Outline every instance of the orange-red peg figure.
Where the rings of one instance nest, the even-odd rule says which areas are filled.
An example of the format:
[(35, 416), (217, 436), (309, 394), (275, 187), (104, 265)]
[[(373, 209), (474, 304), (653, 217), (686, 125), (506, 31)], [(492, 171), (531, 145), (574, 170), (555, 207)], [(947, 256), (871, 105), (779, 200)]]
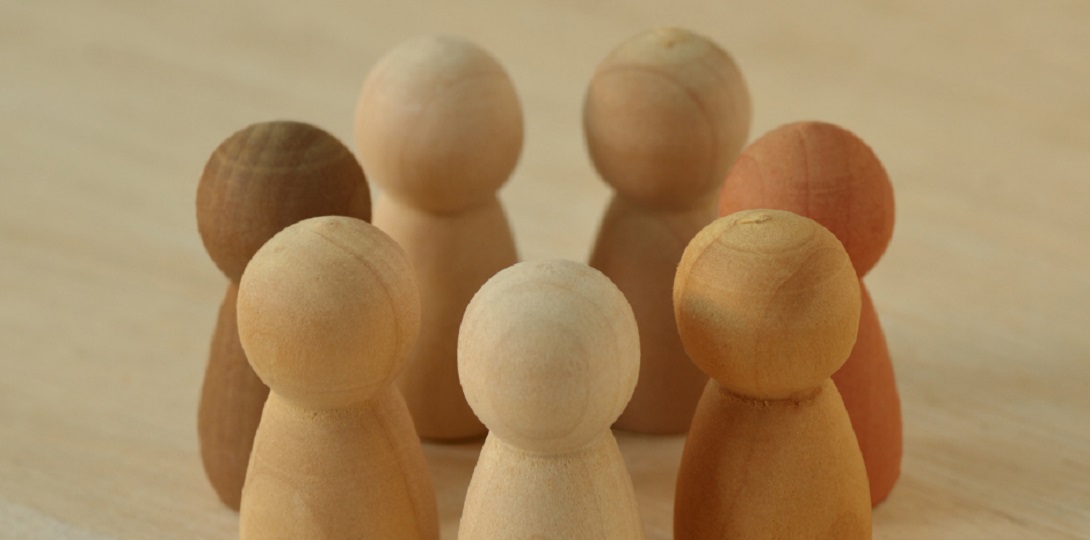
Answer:
[(859, 283), (848, 256), (834, 235), (810, 219), (779, 210), (751, 210), (720, 218), (701, 231), (688, 246), (679, 266), (673, 292), (676, 317), (681, 339), (693, 362), (711, 377), (698, 406), (681, 460), (676, 492), (674, 528), (677, 540), (724, 538), (743, 540), (773, 538), (858, 540), (871, 538), (871, 510), (868, 483), (862, 457), (843, 402), (830, 376), (845, 362), (855, 341), (860, 313)]
[(607, 275), (625, 293), (638, 321), (642, 355), (640, 377), (633, 398), (617, 422), (617, 427), (638, 432), (668, 434), (686, 431), (707, 377), (693, 366), (683, 351), (672, 315), (670, 292), (676, 266), (686, 245), (697, 232), (715, 218), (715, 199), (728, 169), (747, 140), (750, 123), (750, 99), (742, 75), (730, 55), (707, 38), (682, 29), (660, 28), (640, 34), (619, 45), (600, 63), (587, 91), (584, 107), (584, 129), (589, 154), (599, 174), (616, 192), (605, 214), (589, 263)]
[(370, 179), (385, 191), (375, 207), (374, 223), (402, 246), (414, 268), (423, 301), (423, 320), (420, 338), (398, 383), (411, 410), (420, 436), (435, 440), (454, 440), (483, 435), (486, 431), (467, 404), (457, 380), (457, 332), (466, 306), (479, 287), (496, 272), (518, 261), (510, 226), (496, 194), (517, 164), (523, 140), (522, 112), (513, 84), (497, 60), (477, 46), (462, 39), (427, 36), (408, 41), (386, 54), (370, 72), (359, 95), (355, 127), (357, 149)]
[(573, 261), (535, 261), (518, 264), (497, 274), (482, 287), (468, 306), (459, 337), (459, 374), (470, 404), (490, 430), (468, 488), (458, 534), (461, 540), (519, 539), (641, 539), (644, 535), (631, 480), (610, 428), (631, 395), (639, 372), (639, 343), (635, 319), (622, 293), (600, 272)]
[(334, 214), (369, 219), (371, 210), (369, 189), (362, 170), (352, 153), (332, 135), (314, 126), (298, 122), (279, 121), (254, 124), (228, 137), (210, 156), (200, 180), (196, 204), (198, 228), (206, 250), (230, 282), (220, 308), (202, 388), (198, 416), (200, 450), (206, 474), (222, 502), (237, 511), (254, 435), (269, 390), (251, 370), (240, 344), (236, 322), (236, 301), (238, 282), (252, 256), (271, 237), (288, 225), (310, 217)]
[(303, 221), (280, 232), (256, 253), (241, 279), (237, 308), (240, 338), (253, 368), (271, 390), (260, 421), (242, 495), (239, 536), (244, 540), (291, 539), (439, 539), (435, 496), (420, 443), (405, 403), (393, 382), (413, 346), (420, 324), (419, 296), (405, 254), (388, 236), (360, 219), (328, 216)]
[[(768, 133), (746, 148), (728, 175), (719, 201), (719, 213), (723, 215), (750, 208), (773, 208), (791, 211), (815, 220), (831, 231), (844, 245), (861, 280), (881, 257), (890, 241), (894, 224), (894, 203), (892, 186), (885, 170), (871, 149), (851, 132), (831, 124), (816, 122), (803, 122), (783, 126)], [(860, 280), (862, 308), (858, 339), (850, 357), (833, 378), (844, 400), (861, 448), (870, 481), (872, 504), (876, 505), (887, 497), (899, 476), (902, 453), (902, 423), (899, 398), (886, 341), (870, 296)]]

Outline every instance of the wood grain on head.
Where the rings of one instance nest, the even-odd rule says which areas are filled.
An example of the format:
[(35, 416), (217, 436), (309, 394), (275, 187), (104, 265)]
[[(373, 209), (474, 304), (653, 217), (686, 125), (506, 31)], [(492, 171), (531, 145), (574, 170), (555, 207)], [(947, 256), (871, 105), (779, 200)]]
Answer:
[(685, 30), (670, 28), (662, 28), (642, 33), (618, 45), (598, 67), (587, 92), (584, 107), (584, 130), (589, 153), (600, 175), (622, 194), (652, 207), (676, 208), (689, 206), (697, 199), (714, 194), (748, 137), (751, 113), (749, 93), (739, 69), (730, 55), (709, 39)]
[(728, 174), (720, 197), (719, 214), (724, 215), (751, 208), (771, 208), (787, 210), (813, 219), (831, 231), (843, 243), (860, 277), (877, 263), (889, 243), (894, 225), (894, 203), (892, 186), (884, 168), (870, 147), (850, 131), (831, 124), (819, 122), (800, 122), (779, 127), (765, 135), (746, 148)]
[(205, 247), (219, 268), (233, 281), (237, 282), (250, 259), (265, 242), (285, 227), (307, 218), (325, 215), (343, 215), (370, 221), (371, 207), (369, 188), (361, 167), (351, 152), (335, 137), (319, 128), (299, 122), (275, 121), (254, 124), (239, 131), (220, 144), (208, 160), (200, 180), (196, 202), (198, 226)]
[(409, 263), (396, 243), (372, 225), (358, 219), (331, 216), (307, 219), (280, 232), (257, 252), (241, 279), (237, 309), (240, 340), (256, 373), (274, 392), (308, 409), (339, 407), (363, 401), (392, 380), (405, 361), (418, 333), (420, 321), (420, 300)]
[(603, 273), (581, 264), (568, 261), (542, 261), (519, 263), (495, 275), (478, 292), (467, 309), (460, 331), (458, 347), (459, 378), (472, 409), (493, 433), (510, 443), (531, 450), (547, 452), (570, 451), (587, 444), (606, 430), (619, 415), (632, 394), (639, 373), (639, 342), (635, 319), (624, 296)]
[(357, 148), (370, 177), (392, 196), (407, 204), (430, 211), (451, 212), (479, 203), (493, 195), (506, 181), (517, 163), (523, 140), (523, 117), (514, 86), (503, 68), (494, 57), (476, 45), (462, 39), (438, 36), (425, 36), (408, 41), (386, 54), (374, 67), (363, 85), (356, 109), (355, 130)]
[(732, 392), (761, 399), (782, 399), (814, 390), (846, 361), (855, 341), (860, 312), (859, 281), (841, 244), (831, 233), (812, 220), (785, 211), (752, 209), (720, 218), (701, 231), (688, 246), (679, 265), (674, 286), (674, 307), (679, 333), (687, 353), (698, 367)]

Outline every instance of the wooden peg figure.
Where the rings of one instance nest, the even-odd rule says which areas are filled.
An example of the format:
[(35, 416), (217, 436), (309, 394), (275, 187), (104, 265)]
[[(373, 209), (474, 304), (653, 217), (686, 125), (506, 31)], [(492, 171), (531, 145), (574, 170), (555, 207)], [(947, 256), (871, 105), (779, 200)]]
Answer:
[(210, 156), (200, 180), (196, 204), (198, 228), (206, 250), (230, 282), (219, 311), (204, 379), (198, 414), (198, 432), (204, 471), (222, 502), (237, 511), (255, 431), (269, 390), (251, 370), (239, 341), (236, 320), (236, 299), (238, 282), (246, 265), (261, 246), (284, 227), (310, 217), (334, 214), (370, 219), (371, 206), (369, 190), (362, 169), (350, 151), (333, 136), (317, 127), (297, 122), (279, 121), (254, 124), (227, 138)]
[(411, 350), (420, 325), (419, 297), (407, 259), (393, 240), (365, 221), (342, 217), (320, 217), (303, 221), (277, 234), (253, 257), (241, 280), (238, 301), (238, 325), (241, 342), (256, 373), (271, 389), (257, 432), (242, 497), (239, 534), (242, 539), (438, 539), (438, 521), (435, 498), (425, 458), (405, 403), (393, 382)]
[(467, 309), (460, 331), (458, 354), (459, 375), (471, 407), (490, 429), (466, 495), (459, 531), (460, 540), (511, 538), (602, 539), (636, 539), (644, 536), (632, 483), (610, 428), (630, 397), (638, 377), (639, 345), (635, 320), (623, 294), (601, 273), (582, 264), (568, 261), (523, 262), (497, 274), (480, 289)]
[(812, 220), (782, 210), (751, 210), (718, 219), (700, 232), (688, 246), (679, 265), (673, 292), (676, 318), (681, 339), (693, 362), (711, 377), (696, 411), (680, 464), (675, 503), (675, 536), (678, 540), (720, 538), (745, 540), (770, 538), (854, 540), (871, 538), (871, 511), (868, 483), (862, 457), (840, 395), (830, 377), (846, 360), (855, 341), (860, 311), (859, 284), (848, 256), (835, 236)]
[(667, 434), (686, 431), (707, 377), (692, 366), (680, 343), (672, 313), (670, 291), (678, 261), (688, 241), (715, 217), (715, 198), (728, 169), (747, 139), (750, 122), (750, 98), (741, 74), (729, 54), (706, 38), (682, 29), (662, 28), (640, 34), (618, 46), (598, 67), (587, 92), (584, 108), (584, 129), (589, 153), (600, 176), (616, 190), (602, 222), (589, 262), (616, 283), (629, 300), (639, 325), (642, 355), (640, 379), (632, 399), (616, 427), (639, 432)]
[(505, 183), (517, 163), (523, 140), (522, 112), (514, 87), (500, 63), (479, 47), (462, 39), (429, 36), (411, 40), (392, 50), (376, 64), (362, 87), (356, 114), (356, 137), (358, 152), (370, 178), (386, 192), (376, 205), (374, 223), (401, 244), (414, 268), (424, 304), (421, 336), (399, 381), (421, 437), (442, 440), (461, 439), (483, 435), (486, 431), (467, 405), (457, 379), (457, 333), (466, 306), (479, 287), (496, 272), (517, 262), (517, 253), (509, 224), (496, 192)]
[(873, 151), (851, 132), (829, 123), (803, 122), (783, 126), (763, 136), (746, 149), (728, 175), (719, 202), (721, 216), (751, 208), (773, 208), (791, 211), (813, 219), (828, 229), (841, 241), (851, 258), (860, 281), (862, 307), (858, 338), (851, 355), (833, 378), (844, 400), (862, 451), (871, 487), (872, 504), (876, 505), (887, 497), (899, 477), (902, 452), (902, 422), (899, 398), (887, 344), (871, 298), (861, 280), (881, 257), (890, 241), (894, 224), (894, 203), (892, 186), (885, 170)]

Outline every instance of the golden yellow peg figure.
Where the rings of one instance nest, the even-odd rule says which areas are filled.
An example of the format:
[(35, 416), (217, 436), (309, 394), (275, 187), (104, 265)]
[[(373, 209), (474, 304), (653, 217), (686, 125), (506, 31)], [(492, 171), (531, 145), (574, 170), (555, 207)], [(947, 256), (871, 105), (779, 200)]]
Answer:
[(702, 230), (687, 247), (678, 268), (673, 293), (676, 319), (681, 339), (694, 364), (711, 377), (699, 403), (682, 455), (675, 500), (674, 532), (678, 540), (718, 538), (747, 539), (781, 538), (854, 540), (871, 538), (871, 509), (868, 481), (862, 456), (842, 400), (830, 376), (844, 363), (854, 346), (861, 310), (859, 284), (849, 257), (834, 235), (812, 220), (783, 210), (750, 210), (720, 218)]

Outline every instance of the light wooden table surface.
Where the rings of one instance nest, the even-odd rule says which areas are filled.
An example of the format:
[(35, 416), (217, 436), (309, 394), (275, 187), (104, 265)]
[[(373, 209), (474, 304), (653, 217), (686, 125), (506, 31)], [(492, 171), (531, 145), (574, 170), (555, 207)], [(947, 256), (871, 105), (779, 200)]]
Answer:
[[(747, 77), (756, 110), (753, 137), (789, 120), (820, 119), (845, 125), (870, 142), (886, 165), (895, 185), (898, 219), (891, 249), (867, 279), (890, 343), (904, 403), (906, 452), (902, 479), (890, 499), (873, 514), (876, 539), (1090, 538), (1090, 71), (1090, 4), (1083, 1), (711, 2), (286, 2), (6, 1), (0, 3), (0, 538), (230, 538), (237, 535), (237, 516), (220, 505), (202, 474), (195, 436), (196, 404), (214, 318), (226, 282), (205, 254), (195, 229), (194, 192), (204, 160), (221, 139), (250, 122), (287, 117), (319, 124), (351, 144), (351, 120), (359, 84), (380, 53), (404, 39), (427, 31), (466, 35), (494, 52), (513, 75), (526, 111), (527, 140), (519, 167), (503, 194), (524, 258), (564, 257), (584, 261), (609, 192), (593, 173), (583, 146), (580, 118), (582, 96), (594, 66), (617, 42), (645, 28), (672, 23), (709, 35), (733, 53)], [(673, 484), (682, 440), (619, 435), (633, 475), (650, 538), (670, 538)], [(427, 446), (447, 537), (453, 538), (476, 446)]]

